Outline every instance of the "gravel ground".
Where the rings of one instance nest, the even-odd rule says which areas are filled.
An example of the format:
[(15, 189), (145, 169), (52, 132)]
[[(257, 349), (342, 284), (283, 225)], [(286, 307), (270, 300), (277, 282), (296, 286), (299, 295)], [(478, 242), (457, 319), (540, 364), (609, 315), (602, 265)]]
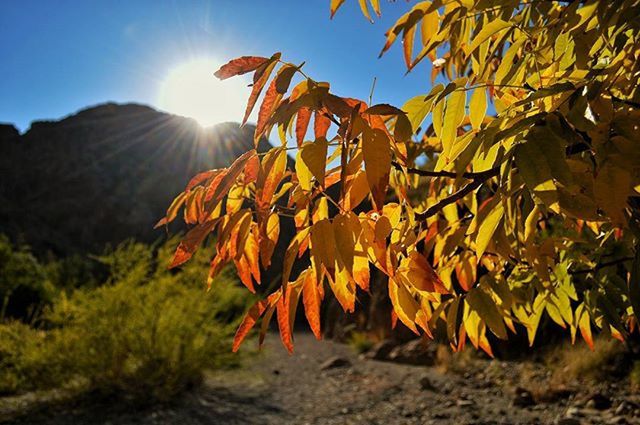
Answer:
[[(295, 341), (295, 354), (290, 357), (280, 345), (277, 335), (270, 335), (264, 352), (240, 370), (209, 374), (202, 386), (169, 404), (151, 406), (141, 409), (114, 402), (80, 400), (73, 403), (34, 403), (25, 398), (23, 404), (32, 404), (28, 414), (16, 417), (15, 408), (21, 400), (12, 399), (13, 413), (0, 400), (0, 422), (20, 424), (185, 424), (503, 424), (640, 424), (640, 398), (620, 389), (608, 386), (598, 389), (607, 393), (605, 407), (586, 401), (586, 389), (580, 389), (574, 394), (545, 403), (518, 399), (514, 381), (509, 378), (520, 365), (503, 362), (486, 362), (486, 369), (464, 374), (442, 373), (437, 368), (413, 366), (361, 359), (347, 346), (327, 341), (316, 342), (310, 334), (297, 334)], [(322, 365), (331, 359), (339, 366), (326, 368)]]

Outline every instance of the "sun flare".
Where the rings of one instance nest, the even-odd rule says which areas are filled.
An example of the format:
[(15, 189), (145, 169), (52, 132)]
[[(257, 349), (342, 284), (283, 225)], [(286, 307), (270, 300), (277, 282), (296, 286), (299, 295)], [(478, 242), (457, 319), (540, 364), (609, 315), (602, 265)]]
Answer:
[(237, 78), (220, 81), (213, 75), (221, 63), (211, 58), (201, 58), (178, 65), (170, 71), (160, 85), (158, 97), (158, 106), (167, 112), (192, 118), (204, 127), (227, 121), (240, 121), (243, 116), (246, 100), (249, 94), (247, 86), (248, 82), (243, 78)]

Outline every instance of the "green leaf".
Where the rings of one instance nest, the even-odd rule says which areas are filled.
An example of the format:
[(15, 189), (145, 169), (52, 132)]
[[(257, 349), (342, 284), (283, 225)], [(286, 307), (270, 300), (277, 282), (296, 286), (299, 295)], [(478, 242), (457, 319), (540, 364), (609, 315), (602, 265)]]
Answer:
[(467, 295), (466, 300), (471, 310), (475, 311), (486, 324), (493, 333), (498, 337), (502, 339), (507, 339), (507, 334), (505, 325), (501, 314), (492, 298), (482, 290), (476, 287), (471, 290)]
[(434, 100), (434, 97), (429, 98), (424, 95), (418, 95), (408, 100), (401, 108), (407, 115), (406, 115), (410, 122), (413, 132), (417, 132), (430, 110)]

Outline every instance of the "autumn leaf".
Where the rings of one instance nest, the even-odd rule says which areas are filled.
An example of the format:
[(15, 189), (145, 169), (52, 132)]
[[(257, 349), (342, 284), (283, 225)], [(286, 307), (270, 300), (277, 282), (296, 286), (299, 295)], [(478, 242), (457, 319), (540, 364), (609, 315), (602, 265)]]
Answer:
[(237, 75), (241, 75), (255, 70), (270, 60), (269, 58), (253, 56), (243, 56), (238, 58), (237, 58), (230, 61), (226, 64), (220, 67), (214, 74), (218, 79), (223, 80)]
[(311, 116), (311, 111), (308, 107), (303, 107), (298, 111), (296, 121), (295, 131), (296, 137), (296, 141), (299, 148), (302, 144), (305, 136), (310, 122)]
[(376, 130), (365, 129), (363, 141), (363, 151), (366, 174), (372, 194), (375, 205), (380, 210), (384, 204), (384, 201), (389, 180), (389, 176), (391, 164), (391, 157), (390, 142), (385, 133), (381, 130), (375, 129)]
[(243, 126), (249, 117), (262, 90), (266, 84), (281, 55), (280, 53), (275, 53), (272, 57), (257, 68), (254, 77), (252, 89), (247, 105), (242, 123)]
[(313, 274), (313, 269), (310, 268), (303, 272), (304, 275), (302, 293), (305, 315), (312, 331), (315, 337), (319, 340), (322, 338), (320, 322), (320, 311), (321, 299), (318, 287), (317, 280)]
[(200, 245), (218, 222), (218, 219), (196, 225), (187, 233), (178, 246), (175, 253), (169, 268), (174, 268), (187, 262), (192, 256)]

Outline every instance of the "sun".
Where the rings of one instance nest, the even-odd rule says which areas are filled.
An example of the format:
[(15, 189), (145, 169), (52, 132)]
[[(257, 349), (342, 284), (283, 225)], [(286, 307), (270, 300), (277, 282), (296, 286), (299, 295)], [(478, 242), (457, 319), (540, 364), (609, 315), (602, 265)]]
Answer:
[(158, 107), (168, 112), (192, 118), (204, 127), (228, 121), (241, 121), (249, 93), (248, 82), (246, 78), (236, 78), (220, 81), (213, 75), (222, 63), (212, 58), (201, 58), (177, 65), (171, 70), (160, 84), (158, 96)]

